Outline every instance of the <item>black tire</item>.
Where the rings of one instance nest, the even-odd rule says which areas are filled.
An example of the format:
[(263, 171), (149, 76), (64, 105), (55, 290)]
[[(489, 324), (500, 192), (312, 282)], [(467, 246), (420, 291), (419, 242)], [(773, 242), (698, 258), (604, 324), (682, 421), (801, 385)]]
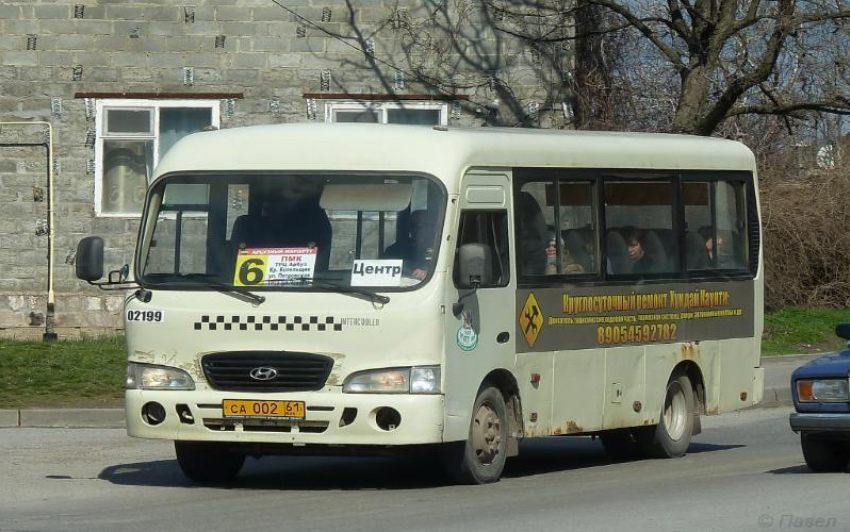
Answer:
[(191, 442), (175, 441), (175, 448), (178, 464), (185, 475), (190, 479), (199, 483), (220, 483), (232, 480), (240, 472), (245, 460), (245, 456), (234, 452), (229, 449), (227, 444), (211, 442)]
[(815, 472), (836, 472), (845, 470), (850, 462), (850, 443), (842, 441), (818, 439), (806, 433), (801, 433), (801, 445), (804, 458), (809, 468)]
[(630, 461), (644, 458), (646, 454), (644, 446), (640, 437), (640, 432), (629, 429), (616, 429), (605, 431), (599, 433), (599, 438), (606, 452), (611, 459), (615, 461)]
[(506, 462), (508, 441), (509, 436), (507, 410), (504, 398), (500, 391), (486, 382), (480, 389), (473, 407), (468, 439), (463, 442), (452, 442), (442, 446), (440, 459), (444, 470), (451, 480), (460, 484), (483, 484), (497, 482), (502, 474)]
[(640, 436), (645, 453), (649, 456), (657, 458), (677, 458), (685, 455), (689, 446), (694, 424), (695, 400), (691, 381), (684, 373), (676, 372), (671, 376), (667, 386), (658, 425)]

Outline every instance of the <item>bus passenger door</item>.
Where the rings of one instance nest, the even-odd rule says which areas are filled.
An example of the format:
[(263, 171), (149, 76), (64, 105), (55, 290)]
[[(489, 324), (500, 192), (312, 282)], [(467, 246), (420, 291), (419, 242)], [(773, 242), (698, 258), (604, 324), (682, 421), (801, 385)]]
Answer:
[[(510, 268), (512, 252), (509, 235), (510, 219), (510, 193), (508, 171), (483, 171), (473, 170), (466, 174), (457, 200), (458, 212), (451, 241), (446, 242), (454, 248), (454, 259), (450, 266), (447, 284), (445, 322), (446, 349), (444, 378), (446, 410), (445, 442), (468, 439), (473, 404), (481, 384), (490, 371), (496, 368), (513, 368), (516, 341), (512, 336), (515, 280)], [(459, 249), (466, 244), (481, 245), (488, 250), (489, 257), (485, 265), (489, 279), (475, 291), (460, 287)]]

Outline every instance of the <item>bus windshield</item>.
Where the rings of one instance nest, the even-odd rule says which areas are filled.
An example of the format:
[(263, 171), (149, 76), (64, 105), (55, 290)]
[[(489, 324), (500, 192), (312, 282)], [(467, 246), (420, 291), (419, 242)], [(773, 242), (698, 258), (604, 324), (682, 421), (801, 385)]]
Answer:
[(385, 290), (411, 289), (427, 281), (433, 272), (446, 200), (444, 190), (435, 180), (421, 176), (374, 174), (306, 174), (200, 175), (169, 176), (156, 185), (151, 193), (140, 249), (139, 266), (141, 284), (164, 288), (205, 287), (232, 288), (247, 287), (253, 290), (321, 290), (358, 287)]

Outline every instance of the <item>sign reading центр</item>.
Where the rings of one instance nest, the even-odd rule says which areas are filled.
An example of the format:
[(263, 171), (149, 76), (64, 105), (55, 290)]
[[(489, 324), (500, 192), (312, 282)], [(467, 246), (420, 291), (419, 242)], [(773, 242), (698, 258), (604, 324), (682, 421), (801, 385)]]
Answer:
[(351, 286), (397, 287), (401, 285), (403, 260), (355, 260), (352, 267), (351, 276)]
[(240, 250), (237, 257), (233, 283), (237, 286), (257, 286), (269, 284), (284, 284), (299, 279), (312, 278), (314, 273), (318, 248), (261, 248)]

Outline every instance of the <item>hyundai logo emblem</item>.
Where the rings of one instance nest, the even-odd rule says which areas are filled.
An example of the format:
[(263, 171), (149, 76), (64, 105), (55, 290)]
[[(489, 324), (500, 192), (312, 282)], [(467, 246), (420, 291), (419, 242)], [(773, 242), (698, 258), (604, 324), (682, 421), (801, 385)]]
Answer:
[(250, 370), (249, 375), (252, 379), (259, 381), (267, 381), (275, 379), (277, 377), (278, 373), (277, 369), (270, 367), (258, 367)]

